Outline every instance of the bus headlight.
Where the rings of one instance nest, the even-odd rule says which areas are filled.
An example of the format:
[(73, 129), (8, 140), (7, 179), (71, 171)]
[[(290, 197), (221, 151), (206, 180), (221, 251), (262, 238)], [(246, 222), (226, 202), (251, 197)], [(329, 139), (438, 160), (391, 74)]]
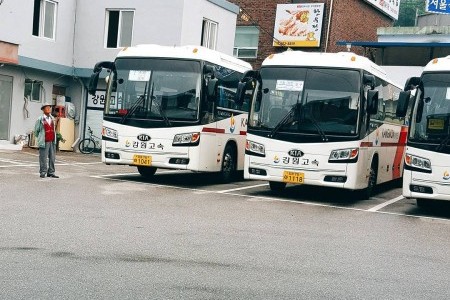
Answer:
[(428, 159), (420, 157), (406, 153), (405, 156), (405, 169), (415, 171), (430, 173), (432, 172), (431, 165), (431, 161)]
[(117, 130), (113, 129), (103, 126), (102, 129), (102, 138), (103, 140), (118, 141), (118, 134)]
[(246, 142), (246, 146), (245, 153), (249, 155), (264, 157), (265, 157), (265, 148), (263, 144), (258, 143), (248, 140)]
[(329, 158), (328, 162), (335, 163), (350, 163), (355, 162), (358, 160), (359, 148), (349, 148), (347, 149), (343, 149), (333, 150), (330, 155)]
[(200, 137), (200, 133), (198, 132), (195, 132), (191, 133), (175, 134), (173, 141), (172, 146), (197, 146), (199, 143)]

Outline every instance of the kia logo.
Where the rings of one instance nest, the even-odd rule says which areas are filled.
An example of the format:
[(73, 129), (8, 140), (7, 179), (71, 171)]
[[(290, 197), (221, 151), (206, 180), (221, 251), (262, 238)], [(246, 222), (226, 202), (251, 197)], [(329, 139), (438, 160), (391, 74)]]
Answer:
[(137, 137), (138, 140), (141, 141), (150, 141), (151, 139), (151, 137), (149, 135), (145, 134), (139, 134)]
[(293, 149), (289, 151), (288, 154), (293, 157), (301, 157), (305, 154), (300, 150), (296, 149)]

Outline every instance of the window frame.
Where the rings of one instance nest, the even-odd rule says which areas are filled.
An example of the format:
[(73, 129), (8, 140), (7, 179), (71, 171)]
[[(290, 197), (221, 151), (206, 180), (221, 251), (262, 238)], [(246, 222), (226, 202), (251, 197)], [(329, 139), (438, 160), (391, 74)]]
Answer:
[[(28, 99), (29, 101), (34, 102), (41, 102), (41, 89), (43, 89), (43, 81), (34, 80), (27, 78), (25, 79), (24, 88), (24, 97)], [(38, 91), (39, 99), (34, 99), (33, 96), (35, 93), (33, 92), (35, 88), (36, 88), (40, 89)], [(26, 86), (27, 84), (31, 84), (31, 87), (30, 92), (28, 95), (26, 92)]]
[[(238, 57), (236, 58), (252, 59), (256, 59), (258, 55), (259, 38), (259, 34), (260, 32), (259, 27), (255, 26), (237, 26), (236, 28), (234, 45), (233, 50), (233, 56)], [(236, 46), (236, 42), (237, 38), (236, 35), (239, 34), (238, 31), (239, 28), (247, 28), (249, 27), (256, 28), (257, 30), (256, 37), (257, 35), (257, 42), (256, 46)], [(239, 55), (240, 50), (252, 50), (256, 51), (254, 56), (244, 55)]]
[[(104, 44), (104, 48), (107, 49), (116, 49), (126, 47), (128, 47), (132, 45), (133, 37), (133, 31), (135, 19), (135, 10), (133, 9), (117, 9), (107, 8), (105, 14), (106, 12), (105, 21), (105, 27)], [(133, 16), (132, 17), (132, 22), (130, 36), (131, 34), (130, 41), (130, 45), (121, 45), (122, 40), (123, 12), (132, 12)], [(108, 47), (108, 41), (110, 25), (110, 12), (119, 12), (118, 24), (117, 27), (116, 46), (114, 47)]]
[[(209, 19), (203, 17), (202, 26), (201, 46), (208, 48), (212, 50), (216, 50), (217, 48), (218, 35), (219, 27), (219, 23)], [(214, 32), (211, 31), (214, 26)], [(210, 39), (213, 38), (213, 41)], [(213, 36), (210, 34), (214, 34)], [(212, 43), (213, 45), (210, 44)]]
[[(56, 28), (57, 20), (58, 2), (57, 2), (50, 0), (39, 0), (39, 12), (38, 17), (39, 15), (38, 25), (37, 23), (38, 31), (36, 36), (34, 33), (34, 24), (36, 21), (35, 19), (36, 15), (33, 16), (33, 31), (32, 35), (38, 37), (50, 40), (56, 40)], [(51, 33), (52, 36), (50, 37), (45, 36), (45, 20), (47, 12), (46, 9), (46, 3), (50, 3), (50, 4), (54, 5), (53, 20), (53, 27)], [(35, 1), (35, 5), (36, 3), (38, 1)]]

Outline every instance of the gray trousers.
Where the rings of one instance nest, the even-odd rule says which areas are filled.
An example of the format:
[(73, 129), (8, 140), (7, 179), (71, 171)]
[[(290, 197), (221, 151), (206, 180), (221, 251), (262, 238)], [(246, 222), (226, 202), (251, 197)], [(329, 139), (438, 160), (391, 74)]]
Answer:
[[(55, 174), (55, 164), (56, 146), (54, 143), (50, 142), (46, 142), (44, 148), (39, 148), (39, 154), (40, 174), (43, 175), (51, 175)], [(47, 165), (47, 157), (48, 159), (48, 168)]]

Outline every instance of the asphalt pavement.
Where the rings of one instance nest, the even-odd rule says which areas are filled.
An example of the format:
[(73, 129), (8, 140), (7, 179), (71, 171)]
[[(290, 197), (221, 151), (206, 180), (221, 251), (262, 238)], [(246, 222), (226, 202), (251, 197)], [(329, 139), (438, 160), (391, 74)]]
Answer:
[(214, 175), (170, 170), (158, 170), (153, 180), (145, 180), (131, 166), (108, 166), (101, 163), (99, 154), (89, 155), (61, 151), (57, 153), (56, 173), (60, 178), (39, 178), (37, 150), (25, 148), (21, 151), (0, 151), (0, 299), (403, 299), (450, 299), (448, 284), (450, 280), (450, 204), (439, 202), (427, 209), (417, 208), (414, 199), (403, 199), (398, 182), (381, 186), (370, 200), (355, 200), (348, 192), (314, 187), (290, 186), (281, 193), (271, 192), (266, 182), (237, 180), (228, 184), (220, 184)]

